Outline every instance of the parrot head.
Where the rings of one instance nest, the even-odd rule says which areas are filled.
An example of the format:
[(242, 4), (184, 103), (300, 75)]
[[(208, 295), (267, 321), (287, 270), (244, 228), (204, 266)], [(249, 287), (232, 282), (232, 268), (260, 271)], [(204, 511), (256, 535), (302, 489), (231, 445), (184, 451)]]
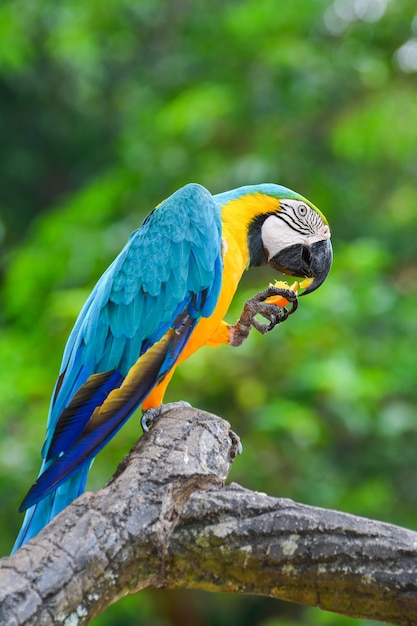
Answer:
[[(289, 190), (275, 185), (267, 185), (280, 189), (278, 197), (276, 191), (273, 196), (276, 200), (276, 207), (273, 211), (270, 201), (265, 204), (265, 211), (254, 216), (249, 225), (248, 238), (249, 247), (250, 265), (255, 266), (266, 264), (285, 274), (300, 277), (313, 279), (301, 295), (305, 295), (314, 291), (324, 282), (330, 270), (332, 263), (332, 248), (330, 240), (330, 229), (327, 221), (323, 214), (313, 205), (309, 201)], [(273, 195), (268, 193), (269, 200)]]
[(264, 221), (261, 227), (261, 236), (267, 259), (267, 263), (275, 269), (289, 275), (314, 279), (303, 293), (303, 295), (310, 293), (319, 287), (325, 280), (330, 270), (332, 262), (332, 249), (330, 241), (330, 229), (319, 212), (305, 202), (291, 199), (280, 200), (280, 211), (275, 215), (269, 215)]

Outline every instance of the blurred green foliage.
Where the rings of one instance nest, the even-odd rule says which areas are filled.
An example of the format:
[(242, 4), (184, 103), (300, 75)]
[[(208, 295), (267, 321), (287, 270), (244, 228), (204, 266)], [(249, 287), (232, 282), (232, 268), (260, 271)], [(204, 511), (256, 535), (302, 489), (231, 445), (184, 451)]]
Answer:
[[(273, 0), (220, 1), (98, 0), (3, 0), (0, 9), (0, 178), (1, 303), (0, 324), (0, 485), (3, 507), (0, 538), (2, 554), (9, 552), (21, 521), (16, 508), (37, 473), (49, 399), (68, 333), (92, 285), (152, 207), (185, 182), (199, 181), (214, 193), (244, 184), (271, 181), (289, 186), (317, 203), (332, 223), (335, 266), (325, 286), (301, 302), (297, 313), (267, 337), (254, 334), (241, 349), (204, 349), (178, 370), (166, 399), (183, 399), (227, 418), (243, 439), (244, 454), (235, 461), (231, 478), (253, 489), (417, 528), (416, 337), (417, 260), (415, 250), (417, 203), (417, 109), (416, 105), (417, 17), (414, 0), (296, 0), (279, 4)], [(147, 591), (117, 603), (96, 621), (96, 625), (176, 625), (343, 626), (369, 623), (267, 599), (186, 592)], [(91, 473), (90, 488), (100, 488), (139, 435), (138, 418), (132, 420), (98, 458)], [(265, 269), (245, 275), (228, 320), (236, 320), (244, 300), (276, 277)]]

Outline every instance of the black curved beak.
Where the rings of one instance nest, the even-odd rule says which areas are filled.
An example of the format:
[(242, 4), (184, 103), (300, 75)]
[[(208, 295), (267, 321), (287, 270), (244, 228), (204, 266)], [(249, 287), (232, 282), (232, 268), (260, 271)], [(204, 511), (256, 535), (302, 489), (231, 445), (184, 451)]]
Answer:
[(271, 266), (285, 274), (301, 277), (309, 278), (313, 278), (313, 283), (300, 295), (305, 295), (314, 291), (324, 282), (328, 275), (332, 264), (332, 247), (329, 239), (324, 239), (307, 246), (300, 244), (295, 244), (284, 249), (268, 261)]

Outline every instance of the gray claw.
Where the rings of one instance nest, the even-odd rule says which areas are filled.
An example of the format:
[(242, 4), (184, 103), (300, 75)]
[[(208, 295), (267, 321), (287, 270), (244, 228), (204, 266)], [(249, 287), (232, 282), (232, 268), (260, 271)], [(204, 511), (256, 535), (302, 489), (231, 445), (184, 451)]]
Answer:
[[(252, 326), (264, 335), (271, 330), (279, 323), (286, 320), (288, 316), (294, 312), (298, 306), (298, 299), (296, 294), (292, 290), (279, 288), (271, 286), (267, 289), (259, 293), (245, 303), (242, 315), (239, 321), (244, 324)], [(290, 309), (273, 304), (265, 302), (267, 298), (278, 295), (285, 297), (292, 305)], [(269, 323), (261, 322), (256, 319), (256, 315), (260, 315), (269, 321)]]
[(178, 401), (176, 402), (172, 402), (160, 405), (159, 407), (151, 408), (143, 412), (140, 422), (142, 428), (144, 432), (148, 432), (153, 423), (163, 415), (173, 409), (183, 407), (191, 407), (191, 404), (185, 401)]

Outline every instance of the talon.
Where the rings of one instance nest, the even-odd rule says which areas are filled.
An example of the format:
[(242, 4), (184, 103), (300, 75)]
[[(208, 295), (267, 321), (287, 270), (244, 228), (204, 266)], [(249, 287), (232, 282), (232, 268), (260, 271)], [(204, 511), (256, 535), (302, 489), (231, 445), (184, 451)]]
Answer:
[(161, 407), (152, 408), (147, 410), (143, 412), (140, 422), (143, 431), (148, 432), (153, 423), (160, 417), (162, 412)]
[(178, 408), (190, 408), (191, 404), (185, 401), (177, 401), (160, 405), (160, 406), (148, 409), (143, 412), (140, 422), (142, 428), (144, 432), (148, 432), (153, 423), (163, 415), (173, 409)]
[[(270, 331), (279, 323), (286, 320), (296, 309), (298, 305), (298, 298), (293, 290), (278, 288), (272, 286), (258, 294), (251, 299), (247, 301), (244, 308), (242, 318), (245, 316), (245, 322), (247, 316), (250, 324), (256, 328), (260, 332), (264, 334)], [(275, 296), (284, 297), (292, 304), (291, 308), (287, 309), (267, 300)], [(269, 324), (263, 323), (256, 320), (256, 315), (260, 315), (269, 320)]]
[[(230, 344), (234, 346), (239, 346), (245, 341), (249, 334), (251, 326), (261, 333), (265, 334), (270, 331), (278, 324), (286, 320), (298, 307), (298, 297), (296, 292), (291, 289), (282, 288), (270, 285), (267, 289), (257, 294), (245, 302), (240, 318), (232, 329)], [(255, 318), (258, 314), (269, 321), (269, 323), (259, 321)], [(286, 304), (292, 304), (289, 309), (284, 308)]]

